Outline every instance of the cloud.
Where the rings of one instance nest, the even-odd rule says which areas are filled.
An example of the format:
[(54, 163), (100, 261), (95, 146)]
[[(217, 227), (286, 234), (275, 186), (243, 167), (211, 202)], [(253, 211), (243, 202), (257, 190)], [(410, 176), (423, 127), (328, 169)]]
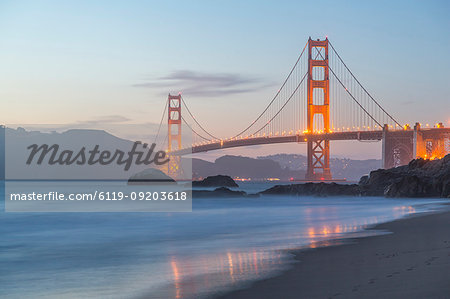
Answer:
[(121, 115), (108, 115), (104, 116), (100, 116), (90, 120), (78, 121), (74, 124), (79, 125), (91, 125), (106, 124), (104, 123), (111, 124), (122, 123), (130, 121), (131, 119)]
[(223, 73), (207, 73), (184, 70), (179, 70), (155, 79), (149, 82), (132, 85), (136, 87), (159, 89), (165, 89), (163, 94), (167, 94), (169, 92), (181, 92), (193, 96), (202, 97), (221, 96), (254, 92), (273, 85), (260, 79), (252, 77), (247, 77), (239, 74)]

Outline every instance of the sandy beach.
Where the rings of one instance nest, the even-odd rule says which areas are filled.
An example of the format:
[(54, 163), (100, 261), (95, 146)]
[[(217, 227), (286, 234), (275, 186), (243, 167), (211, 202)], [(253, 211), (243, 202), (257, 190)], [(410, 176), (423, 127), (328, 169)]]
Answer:
[(379, 225), (372, 229), (389, 231), (393, 234), (362, 238), (352, 239), (349, 244), (298, 251), (294, 251), (295, 259), (299, 261), (289, 270), (278, 276), (257, 282), (246, 289), (234, 291), (219, 298), (365, 298), (450, 298), (450, 212), (446, 212), (411, 217)]

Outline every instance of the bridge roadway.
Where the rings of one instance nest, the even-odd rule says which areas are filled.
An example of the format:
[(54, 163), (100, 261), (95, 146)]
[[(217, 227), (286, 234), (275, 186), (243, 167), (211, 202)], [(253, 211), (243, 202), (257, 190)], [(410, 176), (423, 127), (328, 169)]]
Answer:
[[(290, 143), (294, 142), (299, 143), (304, 143), (310, 138), (322, 140), (349, 140), (372, 141), (382, 140), (383, 136), (383, 130), (374, 130), (372, 131), (355, 131), (337, 132), (317, 134), (318, 133), (310, 134), (304, 134), (277, 136), (251, 137), (217, 141), (207, 143), (174, 151), (171, 152), (171, 155), (178, 156), (188, 155), (188, 154), (205, 152), (209, 151), (236, 147), (257, 145), (283, 143)], [(435, 138), (439, 138), (443, 135), (450, 136), (450, 128), (421, 128), (420, 131), (424, 139)], [(414, 135), (414, 130), (410, 129), (406, 130), (388, 130), (389, 136), (396, 138), (407, 138), (412, 140)]]
[(245, 146), (282, 143), (292, 143), (290, 142), (302, 143), (306, 142), (309, 138), (324, 140), (360, 140), (364, 141), (377, 140), (382, 140), (383, 130), (377, 130), (375, 131), (359, 131), (339, 132), (316, 134), (303, 134), (279, 136), (251, 137), (239, 139), (217, 141), (186, 148), (171, 152), (171, 155), (180, 156), (195, 153), (205, 152), (215, 150)]

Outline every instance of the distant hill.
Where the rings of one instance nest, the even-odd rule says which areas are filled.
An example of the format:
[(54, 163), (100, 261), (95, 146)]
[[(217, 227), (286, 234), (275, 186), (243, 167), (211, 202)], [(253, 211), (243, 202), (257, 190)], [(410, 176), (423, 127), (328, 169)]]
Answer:
[(219, 158), (212, 162), (205, 161), (200, 159), (194, 158), (192, 162), (193, 176), (195, 178), (203, 178), (208, 176), (221, 174), (224, 175), (228, 175), (234, 178), (238, 177), (255, 179), (278, 178), (284, 180), (288, 180), (292, 177), (297, 178), (303, 178), (305, 174), (305, 170), (292, 170), (288, 168), (280, 166), (280, 163), (271, 159), (257, 159), (248, 157), (227, 155)]
[[(381, 168), (381, 160), (376, 159), (360, 160), (354, 160), (346, 158), (330, 158), (330, 166), (332, 174), (334, 178), (345, 178), (352, 181), (358, 181), (360, 177), (369, 173), (373, 170)], [(279, 163), (281, 167), (299, 171), (300, 170), (306, 171), (307, 165), (307, 159), (305, 155), (291, 154), (274, 154), (276, 155), (262, 156), (257, 158), (260, 159), (265, 160), (269, 159)]]
[(127, 179), (132, 175), (149, 167), (145, 165), (135, 165), (134, 163), (128, 171), (124, 171), (124, 166), (113, 163), (106, 165), (97, 164), (93, 165), (86, 163), (82, 165), (73, 164), (69, 166), (65, 165), (49, 165), (48, 160), (51, 154), (47, 155), (43, 163), (39, 166), (36, 162), (40, 154), (36, 155), (34, 162), (29, 165), (25, 163), (30, 155), (31, 150), (27, 148), (34, 144), (39, 146), (45, 144), (51, 146), (55, 144), (59, 145), (58, 156), (65, 150), (73, 151), (73, 158), (84, 146), (86, 155), (98, 144), (100, 151), (109, 150), (113, 154), (116, 150), (120, 150), (126, 153), (132, 148), (134, 142), (129, 140), (119, 138), (103, 130), (73, 129), (62, 132), (52, 132), (28, 131), (22, 128), (13, 129), (11, 128), (4, 129), (6, 161), (1, 162), (5, 164), (6, 176), (7, 179), (117, 179)]

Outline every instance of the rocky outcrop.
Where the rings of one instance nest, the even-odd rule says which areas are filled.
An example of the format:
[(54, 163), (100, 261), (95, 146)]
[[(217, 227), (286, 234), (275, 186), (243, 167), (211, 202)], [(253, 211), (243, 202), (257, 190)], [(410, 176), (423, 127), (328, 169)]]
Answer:
[(260, 193), (263, 194), (294, 195), (339, 196), (350, 196), (354, 195), (369, 196), (404, 197), (439, 197), (450, 198), (450, 154), (441, 159), (431, 160), (417, 159), (413, 160), (407, 165), (389, 169), (381, 169), (373, 171), (367, 176), (362, 177), (358, 185), (354, 184), (350, 185), (331, 183), (312, 183), (285, 185), (278, 185)]
[(214, 190), (192, 190), (192, 194), (193, 198), (216, 197), (214, 198), (221, 197), (254, 197), (259, 195), (251, 194), (247, 194), (246, 192), (242, 191), (237, 191), (231, 190), (225, 187), (219, 187), (221, 188), (217, 188)]
[(131, 185), (150, 184), (155, 183), (161, 184), (162, 183), (168, 184), (166, 183), (175, 183), (175, 180), (168, 176), (163, 172), (157, 169), (151, 168), (145, 170), (131, 176), (128, 181), (128, 184)]
[(261, 194), (268, 195), (292, 195), (299, 196), (304, 195), (327, 196), (356, 196), (360, 194), (359, 187), (357, 184), (348, 184), (326, 183), (320, 182), (322, 183), (309, 183), (299, 184), (281, 185), (277, 185), (271, 188), (261, 192)]
[(230, 177), (225, 175), (218, 175), (214, 176), (209, 176), (201, 181), (193, 181), (192, 183), (192, 187), (239, 187), (237, 183)]
[(441, 159), (431, 160), (417, 159), (413, 160), (407, 165), (389, 169), (381, 169), (371, 172), (369, 176), (362, 177), (359, 183), (360, 190), (362, 195), (375, 196), (398, 197), (450, 197), (450, 154)]

